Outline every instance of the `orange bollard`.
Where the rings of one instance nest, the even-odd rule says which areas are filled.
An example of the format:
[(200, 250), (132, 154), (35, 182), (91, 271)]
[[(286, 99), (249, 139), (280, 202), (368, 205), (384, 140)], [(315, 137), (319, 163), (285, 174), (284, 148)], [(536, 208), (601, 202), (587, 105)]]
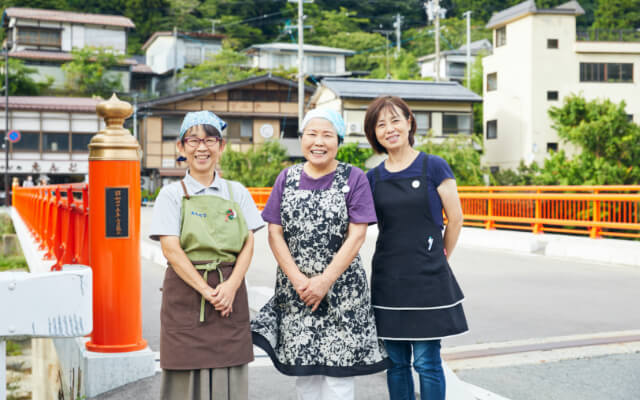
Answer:
[(110, 100), (100, 103), (96, 108), (98, 114), (105, 119), (107, 127), (92, 138), (89, 148), (89, 263), (93, 271), (93, 330), (87, 349), (94, 352), (113, 353), (136, 351), (144, 348), (148, 345), (142, 337), (140, 242), (140, 148), (138, 142), (123, 126), (124, 120), (132, 114), (132, 105), (119, 100), (114, 94)]

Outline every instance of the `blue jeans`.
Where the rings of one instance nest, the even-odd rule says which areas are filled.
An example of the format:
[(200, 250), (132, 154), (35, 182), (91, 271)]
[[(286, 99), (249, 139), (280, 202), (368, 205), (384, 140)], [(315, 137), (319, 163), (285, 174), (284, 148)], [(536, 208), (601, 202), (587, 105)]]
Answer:
[(401, 341), (383, 340), (392, 365), (387, 371), (387, 378), (390, 400), (415, 400), (415, 393), (411, 367), (411, 354), (413, 349), (413, 366), (419, 376), (420, 382), (420, 400), (445, 400), (446, 384), (440, 354), (440, 340), (422, 341)]

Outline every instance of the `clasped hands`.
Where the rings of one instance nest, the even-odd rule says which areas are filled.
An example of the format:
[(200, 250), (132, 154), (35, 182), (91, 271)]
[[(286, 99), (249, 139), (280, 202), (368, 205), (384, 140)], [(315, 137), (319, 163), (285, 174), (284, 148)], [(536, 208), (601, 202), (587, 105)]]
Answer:
[(234, 286), (232, 282), (227, 280), (217, 285), (216, 288), (207, 287), (202, 294), (208, 302), (212, 304), (215, 310), (219, 311), (222, 317), (228, 317), (233, 310), (233, 304), (235, 297), (238, 288)]
[(301, 299), (307, 306), (312, 307), (312, 312), (315, 312), (319, 306), (322, 300), (328, 292), (333, 282), (328, 278), (322, 274), (309, 278), (301, 274), (301, 276), (297, 278), (295, 282), (292, 282), (294, 288)]

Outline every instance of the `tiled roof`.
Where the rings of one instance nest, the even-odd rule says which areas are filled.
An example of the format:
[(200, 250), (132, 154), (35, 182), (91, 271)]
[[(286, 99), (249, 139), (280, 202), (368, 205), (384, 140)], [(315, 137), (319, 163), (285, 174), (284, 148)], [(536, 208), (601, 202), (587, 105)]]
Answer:
[(585, 12), (578, 2), (573, 0), (549, 9), (545, 9), (537, 8), (534, 0), (527, 0), (523, 2), (496, 13), (493, 14), (486, 26), (489, 29), (496, 28), (505, 25), (509, 22), (530, 14), (549, 14), (572, 15), (583, 15)]
[[(36, 96), (9, 96), (9, 110), (54, 111), (87, 112), (95, 113), (97, 104), (104, 100), (100, 99), (90, 98), (68, 97)], [(0, 109), (5, 109), (5, 98), (3, 95), (0, 99)]]
[(439, 101), (464, 102), (481, 102), (483, 98), (456, 82), (403, 81), (399, 80), (351, 79), (347, 78), (325, 78), (321, 84), (325, 86), (341, 97), (346, 98), (373, 99), (383, 95), (391, 95), (400, 97), (406, 100)]
[[(244, 51), (249, 51), (255, 49), (260, 50), (283, 51), (298, 52), (298, 45), (293, 43), (268, 43), (266, 44), (261, 44), (253, 45)], [(304, 44), (302, 49), (307, 52), (326, 53), (339, 54), (343, 54), (349, 56), (355, 54), (355, 51), (341, 48), (336, 48), (324, 46)]]
[(104, 25), (128, 28), (136, 28), (132, 20), (124, 16), (116, 15), (95, 14), (83, 13), (55, 10), (27, 8), (15, 7), (10, 7), (4, 10), (3, 16), (5, 15), (11, 18), (21, 18), (47, 21), (66, 22), (81, 24)]
[[(225, 39), (226, 35), (207, 32), (178, 32), (179, 37), (197, 38), (208, 39)], [(146, 50), (158, 37), (163, 36), (173, 36), (173, 31), (159, 31), (154, 33), (143, 45), (141, 50)]]
[[(62, 61), (64, 62), (72, 60), (72, 54), (67, 52), (35, 51), (37, 50), (21, 50), (19, 51), (13, 51), (9, 53), (9, 56), (14, 58), (29, 59), (41, 60), (58, 61)], [(124, 59), (122, 64), (129, 65), (134, 65), (138, 62), (134, 59)]]

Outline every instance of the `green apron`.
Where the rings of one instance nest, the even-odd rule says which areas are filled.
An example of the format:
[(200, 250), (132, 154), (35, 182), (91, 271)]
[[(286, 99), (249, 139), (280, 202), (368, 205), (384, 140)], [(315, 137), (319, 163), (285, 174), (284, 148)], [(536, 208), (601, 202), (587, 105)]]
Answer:
[[(183, 281), (169, 264), (165, 274), (161, 315), (161, 340), (160, 349), (161, 367), (165, 369), (192, 369), (229, 367), (245, 364), (253, 360), (252, 343), (250, 333), (247, 293), (244, 281), (238, 290), (233, 305), (233, 311), (229, 317), (224, 318), (194, 289)], [(227, 182), (231, 200), (212, 195), (189, 196), (183, 181), (181, 182), (184, 193), (182, 201), (180, 243), (181, 247), (208, 284), (214, 288), (230, 276), (238, 254), (241, 250), (248, 235), (247, 225), (239, 206), (234, 200), (231, 185)]]

